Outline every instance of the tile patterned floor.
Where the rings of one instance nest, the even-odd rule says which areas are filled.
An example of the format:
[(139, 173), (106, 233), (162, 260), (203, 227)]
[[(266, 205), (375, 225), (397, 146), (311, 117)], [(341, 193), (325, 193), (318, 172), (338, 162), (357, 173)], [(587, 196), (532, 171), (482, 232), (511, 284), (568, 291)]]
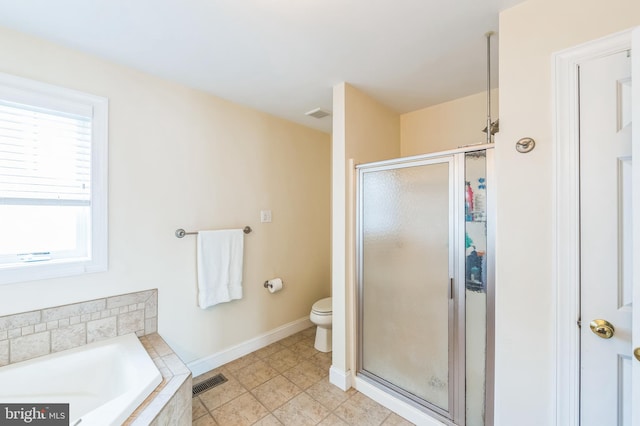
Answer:
[(314, 347), (315, 327), (307, 329), (193, 379), (194, 385), (220, 372), (224, 374), (228, 381), (193, 398), (193, 426), (232, 426), (257, 425), (266, 426), (277, 425), (294, 426), (317, 425), (325, 426), (344, 425), (367, 426), (405, 426), (411, 423), (353, 389), (344, 392), (329, 383), (328, 374), (331, 363), (331, 354), (317, 351)]

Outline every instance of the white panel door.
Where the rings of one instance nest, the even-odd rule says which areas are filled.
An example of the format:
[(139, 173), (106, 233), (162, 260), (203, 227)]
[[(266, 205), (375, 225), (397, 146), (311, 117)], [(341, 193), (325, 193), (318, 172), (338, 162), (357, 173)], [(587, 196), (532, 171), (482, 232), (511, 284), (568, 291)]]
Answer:
[[(580, 67), (580, 187), (581, 271), (581, 426), (632, 426), (632, 377), (633, 359), (631, 343), (633, 295), (632, 168), (631, 135), (632, 107), (631, 60), (630, 51), (617, 53), (583, 63)], [(591, 323), (596, 320), (607, 321), (592, 329)], [(606, 336), (610, 323), (613, 336)]]
[[(640, 154), (640, 54), (640, 26), (632, 32), (632, 44), (633, 50), (636, 54), (632, 57), (632, 78), (635, 83), (632, 87), (632, 119), (636, 124), (635, 131), (632, 130), (632, 155), (637, 159)], [(635, 190), (633, 194), (632, 210), (634, 219), (633, 228), (633, 250), (636, 254), (633, 259), (633, 302), (634, 306), (640, 306), (640, 260), (638, 255), (640, 251), (640, 221), (636, 219), (640, 216), (640, 168), (635, 168), (632, 172), (632, 179)], [(632, 426), (640, 426), (640, 360), (634, 356), (632, 363), (632, 407), (636, 407), (632, 412)], [(632, 337), (632, 345), (635, 355), (640, 347), (640, 309), (634, 311), (632, 315), (633, 326)]]

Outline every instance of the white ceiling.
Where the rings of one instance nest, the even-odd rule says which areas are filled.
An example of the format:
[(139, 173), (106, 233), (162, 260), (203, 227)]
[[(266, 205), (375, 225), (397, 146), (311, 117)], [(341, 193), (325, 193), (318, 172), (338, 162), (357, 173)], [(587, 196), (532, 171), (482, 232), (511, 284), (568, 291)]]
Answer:
[[(220, 97), (264, 111), (327, 132), (331, 130), (331, 118), (316, 119), (305, 116), (305, 112), (318, 107), (332, 110), (332, 86), (343, 81), (348, 82), (399, 113), (403, 113), (486, 90), (486, 31), (498, 29), (498, 12), (523, 0), (182, 0), (0, 0), (0, 25), (28, 33), (215, 94)], [(497, 73), (497, 37), (492, 40), (494, 78)]]

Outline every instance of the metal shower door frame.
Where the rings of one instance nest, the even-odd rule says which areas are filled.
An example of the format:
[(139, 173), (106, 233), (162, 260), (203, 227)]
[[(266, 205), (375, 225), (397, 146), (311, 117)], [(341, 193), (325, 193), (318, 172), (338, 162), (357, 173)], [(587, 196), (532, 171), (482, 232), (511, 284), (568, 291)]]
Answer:
[[(390, 392), (398, 398), (423, 411), (427, 409), (433, 417), (447, 424), (459, 426), (464, 426), (466, 415), (465, 372), (466, 368), (465, 285), (465, 217), (464, 213), (465, 153), (479, 151), (487, 151), (487, 180), (491, 179), (491, 188), (495, 185), (492, 167), (493, 163), (493, 144), (483, 144), (455, 150), (357, 165), (356, 200), (356, 231), (357, 339), (356, 371), (358, 376), (377, 388)], [(373, 374), (363, 370), (363, 268), (363, 188), (362, 181), (364, 173), (429, 165), (449, 163), (449, 210), (450, 214), (449, 229), (449, 276), (453, 279), (452, 296), (449, 300), (449, 398), (448, 411), (416, 397)], [(494, 270), (493, 261), (488, 263), (487, 280), (487, 327), (485, 383), (485, 425), (491, 425), (493, 420), (494, 299)], [(493, 190), (487, 188), (488, 233), (487, 238), (487, 254), (494, 260), (493, 233)]]

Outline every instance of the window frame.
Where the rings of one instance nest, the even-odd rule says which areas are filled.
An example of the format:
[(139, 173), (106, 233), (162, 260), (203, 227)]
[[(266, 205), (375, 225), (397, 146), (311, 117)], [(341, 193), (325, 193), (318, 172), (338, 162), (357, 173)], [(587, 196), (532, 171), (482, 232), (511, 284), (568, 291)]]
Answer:
[(90, 208), (89, 247), (89, 257), (79, 258), (53, 259), (37, 262), (26, 262), (22, 264), (0, 265), (0, 285), (5, 284), (78, 275), (106, 271), (108, 267), (108, 99), (106, 98), (54, 85), (12, 75), (0, 73), (0, 99), (21, 99), (22, 103), (55, 110), (55, 105), (68, 105), (92, 108), (91, 125), (91, 191)]

